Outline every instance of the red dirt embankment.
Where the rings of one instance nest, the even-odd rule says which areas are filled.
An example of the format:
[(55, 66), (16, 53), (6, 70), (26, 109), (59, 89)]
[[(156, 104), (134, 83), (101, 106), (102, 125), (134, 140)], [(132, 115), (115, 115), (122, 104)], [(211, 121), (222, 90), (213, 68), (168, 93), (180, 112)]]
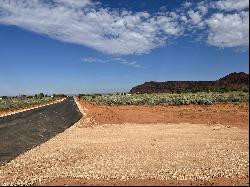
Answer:
[(234, 104), (226, 104), (204, 105), (192, 105), (170, 106), (151, 106), (143, 105), (145, 106), (125, 105), (114, 106), (102, 105), (98, 105), (94, 103), (80, 100), (82, 106), (87, 109), (87, 117), (91, 118), (98, 124), (109, 124), (132, 123), (138, 123), (142, 124), (147, 123), (180, 123), (203, 124), (221, 124), (230, 126), (234, 126), (246, 129), (249, 129), (248, 120), (249, 122), (249, 113), (248, 115), (249, 108), (248, 103)]

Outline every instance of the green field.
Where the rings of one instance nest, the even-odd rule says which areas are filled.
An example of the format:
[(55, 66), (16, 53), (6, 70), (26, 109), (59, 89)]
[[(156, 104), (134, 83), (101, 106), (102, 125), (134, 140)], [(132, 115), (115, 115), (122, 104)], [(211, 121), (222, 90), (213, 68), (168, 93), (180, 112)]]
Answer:
[(186, 93), (176, 94), (172, 93), (152, 94), (103, 94), (85, 95), (82, 94), (78, 96), (85, 100), (94, 102), (98, 104), (117, 105), (145, 105), (143, 104), (150, 105), (186, 105), (191, 104), (208, 105), (218, 103), (232, 103), (249, 102), (249, 92), (228, 92), (224, 93), (214, 92), (199, 92), (197, 93)]

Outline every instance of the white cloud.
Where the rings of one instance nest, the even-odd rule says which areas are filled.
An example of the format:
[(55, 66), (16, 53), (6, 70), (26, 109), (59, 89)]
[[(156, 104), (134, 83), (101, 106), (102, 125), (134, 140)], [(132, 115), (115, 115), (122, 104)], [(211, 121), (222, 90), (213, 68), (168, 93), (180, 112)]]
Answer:
[(211, 16), (207, 21), (208, 26), (210, 30), (208, 37), (208, 43), (215, 46), (224, 48), (225, 47), (234, 47), (249, 46), (249, 12), (247, 12), (243, 11), (243, 12), (231, 14), (227, 14), (217, 13)]
[(106, 8), (98, 8), (88, 1), (66, 0), (61, 1), (57, 0), (52, 1), (55, 3), (45, 3), (45, 1), (37, 0), (20, 0), (16, 1), (12, 0), (0, 0), (0, 23), (5, 24), (14, 25), (39, 33), (48, 35), (49, 37), (68, 42), (84, 45), (109, 54), (118, 54), (122, 55), (131, 54), (137, 54), (146, 53), (153, 49), (166, 44), (166, 39), (179, 34), (180, 30), (177, 23), (176, 18), (172, 14), (167, 12), (160, 15), (151, 15), (146, 12), (142, 12), (132, 13), (127, 11), (113, 10)]
[(125, 65), (131, 66), (136, 68), (140, 68), (142, 66), (136, 61), (131, 61), (124, 59), (126, 58), (116, 57), (110, 57), (102, 58), (88, 57), (84, 57), (86, 58), (82, 58), (81, 61), (89, 63), (114, 63), (112, 62), (117, 63), (119, 63)]
[(185, 15), (181, 15), (180, 20), (184, 22), (185, 23), (189, 22), (188, 21), (187, 17)]
[[(248, 1), (242, 0), (222, 0), (211, 2), (206, 1), (192, 2), (184, 2), (179, 10), (175, 12), (170, 12), (166, 10), (152, 14), (145, 12), (131, 12), (124, 9), (120, 9), (102, 8), (100, 3), (94, 3), (89, 0), (0, 0), (0, 24), (13, 25), (35, 32), (46, 35), (52, 38), (62, 41), (86, 46), (105, 53), (115, 55), (123, 55), (147, 53), (156, 48), (166, 45), (171, 38), (179, 37), (185, 35), (199, 34), (205, 41), (211, 45), (219, 47), (244, 47), (249, 45), (248, 41), (249, 37), (249, 24), (248, 11), (243, 9), (250, 7)], [(126, 61), (118, 61), (118, 63), (129, 64), (135, 67), (139, 64)], [(229, 10), (238, 10), (233, 12), (224, 13)], [(221, 10), (225, 10), (223, 14), (222, 15)]]
[(249, 8), (249, 0), (219, 0), (221, 1), (217, 1), (211, 5), (215, 8), (217, 8), (221, 10), (231, 11), (234, 10), (240, 10), (244, 9)]
[(112, 80), (115, 79), (113, 80), (122, 79), (127, 79), (132, 77), (129, 75), (122, 75), (120, 76), (101, 76), (100, 79), (107, 80)]
[(189, 13), (188, 14), (191, 19), (191, 20), (193, 24), (197, 24), (201, 22), (202, 20), (202, 16), (197, 10), (196, 12), (192, 10), (191, 10), (187, 12)]
[(81, 61), (91, 63), (97, 62), (97, 59), (96, 59), (92, 57), (85, 57), (87, 58), (82, 58)]
[[(191, 35), (193, 34), (201, 36), (193, 40), (195, 41), (206, 41), (210, 45), (222, 48), (230, 47), (235, 48), (244, 48), (249, 46), (249, 10), (240, 10), (249, 7), (249, 3), (246, 3), (246, 1), (238, 0), (240, 1), (232, 0), (234, 1), (229, 0), (225, 1), (212, 1), (214, 2), (201, 1), (194, 6), (187, 10), (187, 15), (185, 18), (185, 12), (182, 12), (182, 16), (180, 18), (186, 26), (187, 34)], [(238, 11), (228, 12), (229, 8), (231, 10), (236, 10)], [(221, 11), (222, 9), (225, 10), (223, 14)]]
[(207, 14), (208, 12), (208, 7), (204, 5), (200, 5), (199, 7), (198, 5), (198, 10), (199, 10), (201, 15), (203, 16)]
[(192, 6), (192, 3), (187, 1), (188, 2), (184, 2), (183, 4), (183, 7), (188, 8)]
[[(207, 16), (208, 10), (208, 5), (204, 2), (202, 1), (198, 3), (194, 6), (186, 10), (188, 12), (186, 13), (184, 11), (184, 15), (182, 15), (180, 19), (180, 20), (184, 21), (185, 24), (187, 24), (187, 30), (192, 30), (192, 33), (196, 32), (195, 31), (195, 29), (200, 29), (204, 27), (205, 25), (204, 21), (206, 14)], [(186, 14), (186, 17), (185, 15)]]
[(84, 6), (90, 5), (92, 4), (90, 0), (55, 0), (53, 1), (59, 4), (61, 4), (72, 7), (86, 7)]

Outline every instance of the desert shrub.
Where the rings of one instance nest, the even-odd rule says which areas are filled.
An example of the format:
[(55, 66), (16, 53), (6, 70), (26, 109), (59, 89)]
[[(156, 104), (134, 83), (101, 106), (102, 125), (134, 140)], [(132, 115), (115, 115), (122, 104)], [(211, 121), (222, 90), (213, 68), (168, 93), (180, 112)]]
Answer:
[(4, 111), (12, 109), (26, 108), (26, 107), (38, 105), (42, 104), (46, 104), (55, 100), (55, 98), (47, 97), (41, 97), (43, 98), (35, 97), (8, 97), (8, 98), (0, 100), (0, 111)]
[(144, 104), (151, 105), (186, 105), (193, 104), (204, 105), (208, 105), (216, 103), (247, 102), (249, 101), (249, 94), (246, 92), (214, 92), (209, 91), (209, 92), (184, 93), (179, 94), (177, 93), (148, 94), (116, 95), (112, 94), (100, 95), (102, 94), (96, 95), (82, 95), (79, 97), (87, 101), (97, 102), (97, 104), (120, 105), (146, 105)]

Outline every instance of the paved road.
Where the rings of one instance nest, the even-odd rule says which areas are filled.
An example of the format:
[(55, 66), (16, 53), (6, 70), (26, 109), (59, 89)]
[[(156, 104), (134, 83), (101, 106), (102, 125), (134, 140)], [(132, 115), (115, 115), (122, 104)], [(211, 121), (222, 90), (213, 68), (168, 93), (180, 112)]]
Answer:
[(20, 113), (13, 115), (0, 118), (0, 165), (1, 165), (13, 159), (19, 155), (48, 140), (71, 126), (81, 118), (81, 114), (76, 105), (72, 96), (62, 102)]

